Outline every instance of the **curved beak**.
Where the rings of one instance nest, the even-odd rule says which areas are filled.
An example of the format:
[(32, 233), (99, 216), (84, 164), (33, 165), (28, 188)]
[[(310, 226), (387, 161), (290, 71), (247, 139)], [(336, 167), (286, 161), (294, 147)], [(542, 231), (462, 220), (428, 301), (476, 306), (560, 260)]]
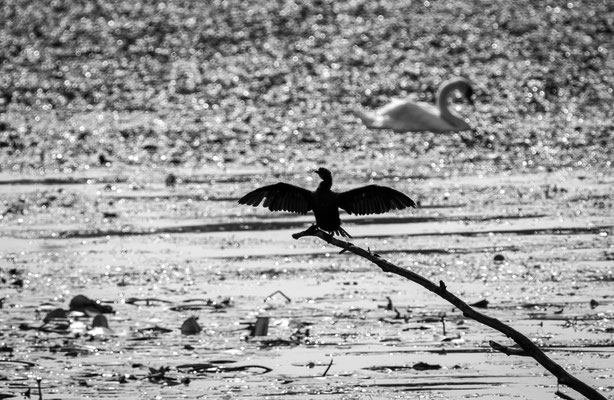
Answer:
[(473, 89), (470, 86), (466, 93), (466, 97), (468, 102), (471, 106), (475, 106), (474, 100), (473, 98), (475, 94)]

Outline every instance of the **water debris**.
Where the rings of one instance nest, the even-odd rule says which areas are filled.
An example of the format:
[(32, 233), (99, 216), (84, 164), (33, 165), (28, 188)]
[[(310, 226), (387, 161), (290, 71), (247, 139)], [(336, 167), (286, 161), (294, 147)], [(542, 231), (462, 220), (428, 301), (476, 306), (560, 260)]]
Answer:
[(565, 188), (559, 187), (559, 186), (555, 184), (553, 185), (546, 185), (544, 191), (544, 195), (546, 199), (556, 198), (559, 194), (565, 194), (569, 191)]
[(2, 217), (5, 217), (12, 214), (16, 214), (23, 215), (25, 212), (27, 204), (26, 203), (26, 199), (22, 197), (7, 205), (9, 206), (5, 209), (0, 214)]
[(481, 300), (472, 304), (468, 304), (472, 307), (479, 308), (488, 308), (489, 304), (489, 301), (485, 299)]
[(209, 299), (191, 299), (185, 300), (183, 304), (176, 305), (169, 308), (173, 311), (193, 311), (200, 310), (206, 308), (212, 308), (215, 310), (219, 310), (227, 308), (232, 306), (232, 298), (226, 298), (219, 302)]
[(71, 299), (69, 306), (70, 311), (78, 311), (90, 316), (94, 316), (99, 314), (108, 313), (115, 313), (112, 307), (108, 305), (101, 304), (101, 300), (92, 300), (87, 297), (83, 295), (77, 295)]
[(170, 386), (174, 386), (182, 384), (189, 384), (190, 380), (183, 379), (179, 380), (174, 377), (170, 377), (165, 374), (170, 371), (170, 367), (163, 366), (157, 369), (149, 366), (149, 373), (147, 377), (150, 383), (159, 383), (164, 384)]
[(37, 330), (43, 332), (65, 333), (71, 328), (71, 324), (68, 318), (68, 312), (60, 308), (58, 308), (49, 312), (43, 319), (43, 324), (39, 326), (34, 325), (30, 323), (22, 323), (18, 326), (20, 330)]
[(114, 219), (119, 218), (119, 213), (114, 211), (103, 211), (102, 213), (102, 217), (105, 219)]
[(68, 316), (68, 315), (67, 311), (61, 308), (56, 308), (48, 313), (44, 318), (43, 321), (44, 323), (48, 323), (52, 321), (53, 320), (66, 320)]
[(42, 388), (41, 386), (42, 378), (38, 377), (36, 378), (37, 382), (37, 385), (39, 393), (39, 400), (43, 400)]
[(386, 306), (386, 310), (391, 311), (394, 309), (393, 303), (391, 298), (388, 295), (386, 298), (388, 302)]
[(95, 354), (99, 350), (94, 346), (82, 345), (73, 343), (69, 343), (62, 345), (54, 345), (49, 348), (49, 351), (53, 353), (63, 353), (67, 356), (74, 357), (81, 355)]
[(376, 366), (364, 368), (364, 369), (374, 371), (384, 372), (393, 371), (402, 371), (412, 369), (419, 371), (430, 370), (437, 370), (443, 368), (438, 364), (431, 364), (424, 362), (418, 362), (417, 364), (411, 365), (392, 366), (388, 365), (380, 366)]
[(269, 317), (259, 316), (253, 326), (253, 329), (250, 330), (250, 336), (267, 336), (268, 334), (268, 330), (270, 318)]
[(449, 342), (458, 344), (463, 343), (464, 343), (464, 339), (458, 334), (454, 336), (446, 336), (441, 339), (441, 342)]
[(0, 364), (16, 364), (24, 366), (27, 368), (35, 367), (37, 364), (33, 362), (20, 360), (10, 359), (6, 359), (4, 360), (0, 360)]
[(291, 302), (291, 299), (284, 293), (280, 290), (277, 290), (265, 298), (264, 302), (267, 302), (277, 295), (279, 295), (282, 297), (289, 303)]
[(178, 179), (176, 175), (172, 173), (170, 173), (166, 176), (165, 181), (165, 186), (170, 188), (174, 188), (177, 185)]
[(414, 363), (413, 369), (422, 371), (425, 370), (436, 370), (441, 369), (441, 365), (437, 364), (431, 364), (424, 362), (419, 362), (415, 364)]
[(19, 288), (23, 288), (24, 284), (24, 282), (22, 278), (18, 278), (11, 281), (11, 285)]
[(173, 331), (174, 330), (154, 325), (156, 326), (144, 328), (135, 331), (142, 334), (147, 333), (169, 333)]
[(13, 347), (10, 347), (5, 344), (2, 344), (0, 347), (0, 353), (13, 353), (14, 349)]
[(125, 304), (138, 305), (142, 304), (146, 306), (149, 306), (158, 305), (154, 303), (166, 303), (171, 305), (172, 301), (155, 298), (139, 298), (131, 297), (125, 300)]
[(401, 313), (396, 307), (392, 310), (395, 312), (395, 315), (394, 319), (401, 319), (406, 323), (410, 321), (411, 315), (409, 312), (406, 314), (401, 314)]
[(323, 374), (322, 373), (322, 377), (325, 377), (332, 366), (333, 364), (333, 359), (331, 356), (330, 362), (327, 367)]
[(111, 162), (109, 158), (108, 158), (106, 154), (101, 152), (98, 156), (98, 164), (101, 166), (105, 167), (109, 167), (111, 166)]
[(197, 321), (197, 317), (190, 317), (184, 321), (181, 327), (181, 333), (184, 335), (193, 335), (198, 334), (203, 330), (200, 326)]
[(253, 365), (255, 364), (247, 365), (233, 366), (219, 365), (224, 364), (234, 363), (235, 361), (218, 360), (216, 361), (201, 363), (182, 364), (176, 367), (178, 371), (188, 370), (186, 372), (196, 373), (199, 374), (214, 373), (235, 372), (248, 371), (252, 369), (262, 369), (261, 375), (272, 371), (272, 369), (268, 367), (260, 365)]
[(102, 314), (100, 314), (95, 316), (93, 320), (92, 325), (93, 328), (100, 327), (104, 328), (109, 329), (108, 321), (106, 317)]

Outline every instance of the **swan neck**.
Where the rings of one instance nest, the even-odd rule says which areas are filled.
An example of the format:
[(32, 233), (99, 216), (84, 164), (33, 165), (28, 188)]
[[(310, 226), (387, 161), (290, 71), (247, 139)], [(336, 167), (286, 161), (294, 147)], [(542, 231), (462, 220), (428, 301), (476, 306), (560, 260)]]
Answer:
[(450, 111), (449, 106), (449, 99), (455, 90), (458, 90), (464, 93), (469, 86), (467, 82), (461, 80), (444, 83), (439, 89), (437, 95), (437, 106), (440, 112), (441, 118), (455, 127), (459, 127), (466, 126), (466, 122), (461, 118)]

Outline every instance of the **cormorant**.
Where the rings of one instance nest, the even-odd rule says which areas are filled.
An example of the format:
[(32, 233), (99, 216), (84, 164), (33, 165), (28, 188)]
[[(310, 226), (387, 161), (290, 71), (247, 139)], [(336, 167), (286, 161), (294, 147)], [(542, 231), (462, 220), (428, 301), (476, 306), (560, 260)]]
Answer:
[(248, 205), (257, 206), (264, 200), (263, 206), (272, 211), (286, 211), (304, 214), (313, 209), (317, 227), (326, 232), (340, 236), (351, 237), (341, 226), (339, 214), (339, 207), (349, 214), (363, 215), (370, 214), (378, 214), (396, 209), (400, 210), (409, 207), (415, 207), (415, 202), (404, 194), (392, 188), (373, 184), (338, 193), (331, 190), (332, 184), (332, 174), (327, 168), (320, 168), (314, 171), (322, 180), (317, 189), (312, 191), (283, 182), (259, 188), (247, 194), (240, 199), (238, 203)]

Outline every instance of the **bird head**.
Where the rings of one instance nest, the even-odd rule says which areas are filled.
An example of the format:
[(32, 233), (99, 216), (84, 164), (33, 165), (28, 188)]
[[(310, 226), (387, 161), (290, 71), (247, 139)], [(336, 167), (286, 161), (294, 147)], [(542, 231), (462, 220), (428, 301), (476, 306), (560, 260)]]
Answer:
[(474, 92), (473, 88), (471, 86), (467, 86), (467, 88), (464, 94), (469, 104), (472, 106), (474, 105), (474, 99), (473, 101)]
[(328, 169), (321, 167), (313, 171), (317, 174), (318, 174), (323, 181), (332, 181), (332, 176), (331, 172)]

